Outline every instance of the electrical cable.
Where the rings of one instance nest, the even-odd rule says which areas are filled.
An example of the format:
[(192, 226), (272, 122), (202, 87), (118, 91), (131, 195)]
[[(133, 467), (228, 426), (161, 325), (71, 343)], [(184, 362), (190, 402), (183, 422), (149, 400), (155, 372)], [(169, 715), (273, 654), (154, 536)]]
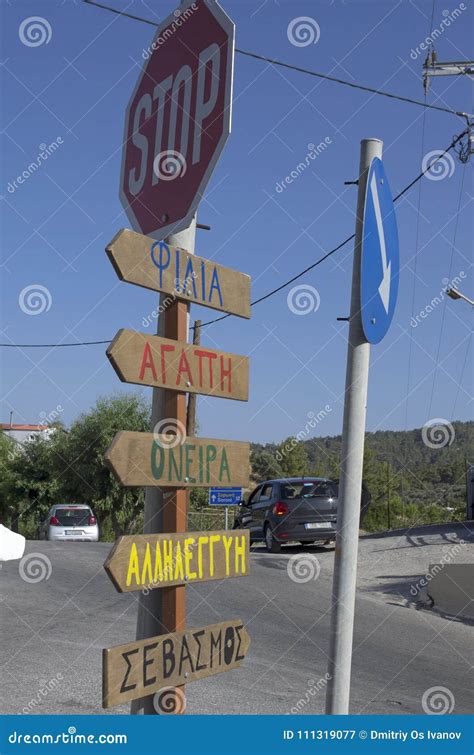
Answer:
[[(351, 235), (309, 266), (266, 294), (251, 302), (251, 307), (269, 298), (319, 265), (342, 248), (354, 238), (356, 234)], [(434, 164), (443, 158), (467, 133), (467, 129), (454, 138), (450, 145), (446, 148), (395, 196), (392, 200), (395, 202), (402, 198), (431, 168)], [(111, 343), (111, 339), (107, 340), (51, 344), (24, 344), (0, 343), (0, 347), (13, 348), (50, 348), (72, 346), (102, 345)], [(207, 326), (231, 316), (229, 313), (201, 324), (201, 328)]]
[[(393, 93), (359, 84), (301, 67), (287, 63), (256, 53), (238, 48), (235, 48), (235, 52), (241, 55), (268, 63), (274, 66), (281, 67), (338, 84), (403, 102), (442, 112), (460, 117), (468, 121), (469, 115), (461, 111), (456, 111), (445, 107), (427, 104), (422, 101)], [(150, 20), (117, 9), (94, 0), (82, 0), (85, 3), (133, 20), (142, 22), (152, 26), (157, 27), (159, 24)]]

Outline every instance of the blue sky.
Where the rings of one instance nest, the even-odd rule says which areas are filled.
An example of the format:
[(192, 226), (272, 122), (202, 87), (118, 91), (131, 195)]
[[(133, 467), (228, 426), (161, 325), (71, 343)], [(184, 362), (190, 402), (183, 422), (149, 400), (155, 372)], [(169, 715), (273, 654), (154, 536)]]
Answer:
[[(121, 227), (130, 227), (118, 197), (124, 111), (142, 65), (141, 51), (152, 42), (153, 28), (78, 2), (2, 0), (2, 290), (2, 343), (52, 343), (112, 338), (121, 326), (143, 331), (142, 321), (156, 308), (157, 294), (118, 281), (103, 249)], [(233, 130), (199, 210), (199, 220), (212, 226), (212, 232), (199, 232), (196, 253), (252, 275), (252, 298), (257, 298), (308, 265), (353, 232), (357, 188), (343, 183), (357, 177), (360, 139), (368, 136), (384, 140), (384, 163), (395, 194), (419, 172), (423, 156), (446, 147), (464, 127), (461, 118), (432, 111), (426, 112), (423, 137), (423, 109), (326, 82), (236, 55)], [(430, 307), (449, 278), (458, 277), (461, 289), (472, 297), (472, 173), (455, 158), (446, 164), (446, 178), (422, 180), (416, 270), (414, 279), (419, 183), (397, 206), (402, 268), (398, 303), (391, 329), (382, 343), (372, 348), (367, 430), (417, 428), (433, 418), (470, 419), (468, 395), (472, 386), (472, 353), (469, 340), (469, 305), (444, 299)], [(246, 403), (200, 397), (198, 403), (200, 435), (265, 442), (280, 440), (305, 428), (309, 413), (325, 412), (313, 434), (338, 435), (342, 425), (347, 326), (335, 319), (348, 314), (352, 247), (346, 247), (298, 282), (318, 290), (319, 308), (306, 315), (293, 314), (286, 299), (291, 287), (254, 308), (250, 322), (232, 317), (203, 331), (203, 344), (251, 356), (250, 402)], [(238, 47), (347, 79), (423, 100), (421, 69), (424, 55), (409, 54), (430, 34), (432, 2), (313, 2), (274, 0), (222, 0), (222, 5), (235, 22)], [(100, 395), (139, 389), (121, 384), (106, 358), (104, 346), (59, 349), (1, 349), (2, 421), (35, 422), (56, 411), (67, 425)], [(439, 60), (472, 59), (472, 15), (469, 7), (435, 41)], [(472, 113), (472, 81), (465, 77), (436, 78), (427, 101)], [(31, 16), (46, 18), (51, 30), (50, 42), (34, 47), (23, 44), (18, 31), (23, 20)], [(175, 9), (173, 2), (109, 0), (112, 5), (157, 21)], [(318, 42), (296, 47), (287, 36), (288, 24), (304, 15), (319, 26)], [(27, 314), (18, 303), (22, 290), (39, 285), (47, 289), (49, 308), (39, 315)], [(327, 147), (293, 183), (280, 192), (275, 189), (307, 155), (309, 144), (326, 140)], [(21, 186), (12, 183), (39, 154), (41, 144), (60, 145)], [(433, 29), (461, 4), (437, 1), (434, 8)], [(212, 319), (214, 311), (193, 306), (192, 318)]]

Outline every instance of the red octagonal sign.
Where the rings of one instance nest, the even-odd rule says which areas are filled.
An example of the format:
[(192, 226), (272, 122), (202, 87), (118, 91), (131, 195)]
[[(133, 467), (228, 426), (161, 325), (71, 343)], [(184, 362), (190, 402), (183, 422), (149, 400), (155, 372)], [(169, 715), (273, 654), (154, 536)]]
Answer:
[(147, 60), (129, 103), (126, 114), (120, 197), (125, 210), (135, 230), (160, 239), (189, 225), (230, 132), (234, 43), (234, 24), (215, 0), (196, 0), (183, 4), (159, 26), (152, 45), (143, 53)]

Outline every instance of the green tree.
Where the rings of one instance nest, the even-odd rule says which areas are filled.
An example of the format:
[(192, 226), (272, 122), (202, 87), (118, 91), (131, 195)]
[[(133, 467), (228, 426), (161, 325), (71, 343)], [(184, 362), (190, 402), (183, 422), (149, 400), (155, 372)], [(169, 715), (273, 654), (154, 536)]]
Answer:
[(109, 471), (104, 462), (104, 456), (116, 433), (121, 430), (138, 431), (149, 431), (150, 423), (150, 410), (148, 405), (140, 395), (123, 394), (99, 399), (92, 410), (81, 415), (72, 425), (60, 454), (56, 456), (61, 493), (72, 502), (90, 503), (102, 524), (108, 519), (116, 537), (125, 532), (133, 531), (143, 513), (144, 488), (123, 488)]
[(267, 479), (278, 478), (284, 476), (282, 468), (276, 459), (275, 454), (263, 449), (256, 448), (251, 451), (251, 462), (252, 478), (254, 482), (256, 482)]
[(39, 435), (30, 440), (23, 442), (12, 459), (11, 467), (16, 493), (21, 502), (20, 507), (20, 516), (24, 525), (29, 520), (33, 520), (38, 524), (53, 504), (57, 502), (60, 486), (56, 471), (55, 461), (56, 451), (61, 445), (61, 441), (56, 435), (64, 435), (63, 431), (58, 431), (47, 438)]
[(0, 522), (9, 527), (13, 518), (18, 522), (20, 496), (17, 494), (12, 467), (12, 463), (17, 451), (17, 444), (1, 431), (0, 434)]
[(307, 475), (308, 471), (308, 455), (303, 442), (297, 440), (294, 436), (291, 436), (278, 446), (276, 458), (280, 466), (285, 477), (297, 477)]

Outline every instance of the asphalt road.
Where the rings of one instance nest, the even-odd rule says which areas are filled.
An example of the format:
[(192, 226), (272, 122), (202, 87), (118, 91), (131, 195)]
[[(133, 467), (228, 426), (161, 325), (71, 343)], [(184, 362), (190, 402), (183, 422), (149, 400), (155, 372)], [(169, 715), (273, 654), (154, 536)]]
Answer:
[[(118, 594), (102, 568), (110, 544), (28, 542), (26, 554), (41, 553), (44, 569), (33, 573), (32, 562), (23, 562), (23, 577), (18, 562), (5, 562), (0, 570), (0, 663), (2, 668), (1, 713), (101, 714), (101, 648), (130, 642), (135, 635), (137, 597), (135, 593)], [(188, 586), (188, 626), (200, 626), (238, 617), (245, 621), (253, 643), (242, 668), (188, 685), (187, 713), (314, 714), (324, 712), (324, 679), (327, 669), (330, 623), (330, 598), (334, 550), (290, 545), (278, 555), (267, 554), (260, 546), (253, 549), (250, 577)], [(461, 538), (472, 543), (472, 533), (461, 526), (413, 530), (409, 535), (396, 533), (386, 537), (361, 537), (355, 629), (351, 711), (355, 713), (422, 713), (422, 696), (428, 688), (443, 686), (454, 696), (454, 713), (473, 712), (472, 668), (473, 626), (467, 621), (443, 617), (421, 606), (412, 588), (427, 571), (429, 566), (454, 549), (453, 561), (473, 561), (472, 544), (454, 548)], [(299, 553), (300, 579), (307, 575), (302, 558), (312, 555), (309, 566), (316, 578), (297, 582), (288, 575), (290, 560)], [(129, 713), (128, 705), (109, 710), (113, 713)]]

